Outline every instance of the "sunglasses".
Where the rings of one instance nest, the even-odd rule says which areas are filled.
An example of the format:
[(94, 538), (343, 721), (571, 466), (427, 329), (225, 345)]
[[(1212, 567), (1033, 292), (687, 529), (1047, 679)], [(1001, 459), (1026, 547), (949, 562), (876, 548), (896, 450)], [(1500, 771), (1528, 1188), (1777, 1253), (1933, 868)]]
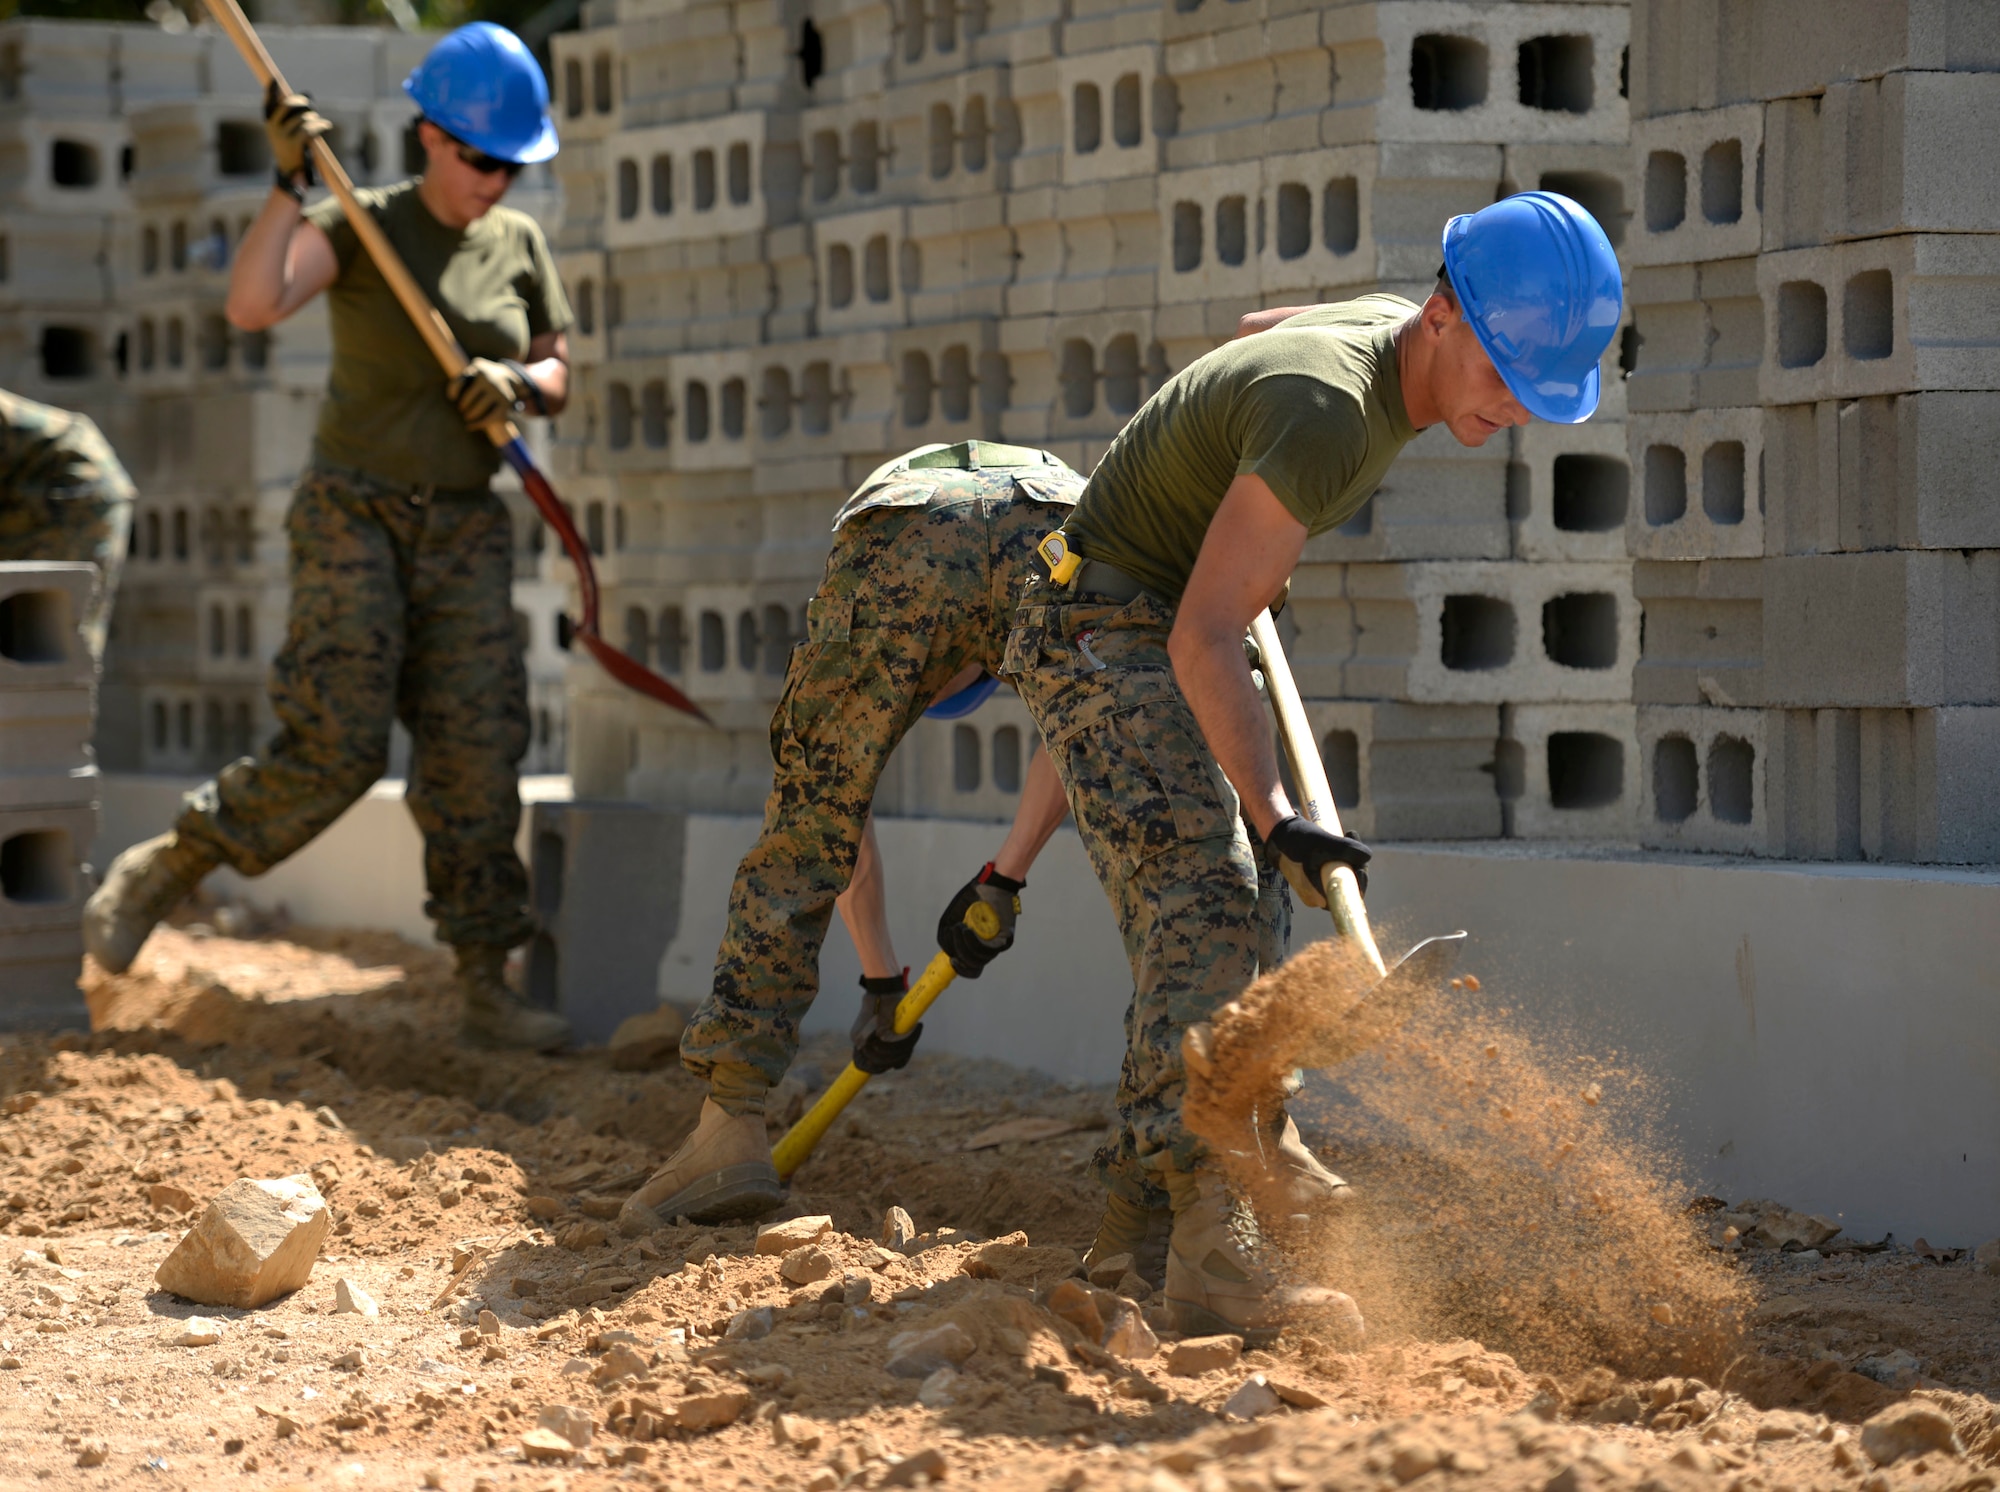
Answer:
[(524, 169), (524, 163), (508, 161), (487, 154), (461, 141), (453, 141), (458, 158), (475, 172), (484, 175), (503, 173), (511, 180), (517, 178)]

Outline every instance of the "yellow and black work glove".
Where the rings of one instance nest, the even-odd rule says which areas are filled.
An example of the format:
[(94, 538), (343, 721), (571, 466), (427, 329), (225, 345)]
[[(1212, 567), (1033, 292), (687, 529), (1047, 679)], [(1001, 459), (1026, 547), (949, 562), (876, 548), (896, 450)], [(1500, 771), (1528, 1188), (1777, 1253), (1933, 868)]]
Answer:
[[(970, 979), (978, 978), (987, 964), (1011, 946), (1020, 909), (1019, 894), (1026, 882), (1000, 875), (989, 861), (975, 878), (957, 892), (941, 916), (938, 931), (939, 946), (949, 957), (958, 976)], [(983, 903), (992, 911), (997, 930), (990, 936), (983, 937), (966, 921), (966, 913), (977, 903)]]
[(1344, 864), (1354, 871), (1364, 895), (1368, 884), (1365, 868), (1373, 853), (1364, 843), (1347, 836), (1336, 834), (1295, 813), (1280, 820), (1265, 839), (1269, 852), (1276, 857), (1278, 867), (1305, 905), (1323, 909), (1328, 905), (1323, 889), (1324, 872), (1330, 864)]
[(866, 1074), (875, 1075), (903, 1068), (909, 1061), (923, 1028), (921, 1022), (900, 1038), (895, 1033), (896, 1010), (907, 990), (907, 969), (901, 975), (878, 978), (863, 976), (860, 981), (863, 993), (861, 1010), (850, 1032), (854, 1065)]
[(280, 93), (275, 79), (267, 88), (264, 106), (264, 120), (278, 182), (291, 190), (297, 191), (296, 178), (303, 176), (308, 185), (312, 181), (309, 142), (329, 134), (334, 126), (314, 110), (307, 95)]
[(498, 418), (506, 418), (531, 408), (538, 412), (547, 412), (543, 396), (521, 365), (515, 361), (472, 358), (449, 387), (450, 397), (470, 428), (481, 430)]

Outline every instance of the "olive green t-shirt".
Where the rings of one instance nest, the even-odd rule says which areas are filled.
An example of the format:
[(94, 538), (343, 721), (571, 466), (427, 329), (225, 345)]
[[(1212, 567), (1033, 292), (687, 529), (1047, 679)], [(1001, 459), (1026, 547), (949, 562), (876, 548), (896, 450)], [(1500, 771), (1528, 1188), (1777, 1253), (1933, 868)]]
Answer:
[(1376, 294), (1303, 312), (1264, 332), (1227, 343), (1190, 364), (1152, 396), (1116, 438), (1093, 474), (1064, 532), (1078, 553), (1123, 569), (1159, 598), (1178, 603), (1214, 515), (1235, 476), (1256, 473), (1313, 536), (1347, 521), (1368, 499), (1401, 449), (1416, 435), (1406, 412), (1393, 342), (1393, 330), (1418, 308), (1398, 296)]
[[(333, 348), (329, 390), (316, 427), (315, 452), (328, 461), (363, 470), (392, 482), (456, 488), (483, 487), (500, 464), (497, 450), (484, 433), (470, 430), (448, 398), (446, 376), (368, 256), (336, 199), (329, 199), (310, 208), (305, 217), (328, 234), (338, 259), (339, 275), (327, 292)], [(414, 180), (387, 187), (357, 193), (470, 357), (524, 359), (533, 336), (567, 330), (574, 320), (544, 236), (532, 217), (503, 205), (494, 207), (461, 232), (442, 226), (423, 205)]]

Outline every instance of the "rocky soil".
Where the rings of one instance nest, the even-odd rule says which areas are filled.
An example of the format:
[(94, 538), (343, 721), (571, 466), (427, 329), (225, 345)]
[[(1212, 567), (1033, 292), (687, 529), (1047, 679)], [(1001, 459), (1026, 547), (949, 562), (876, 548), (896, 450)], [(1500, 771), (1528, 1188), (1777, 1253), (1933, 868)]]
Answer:
[[(1355, 1293), (1376, 1327), (1359, 1345), (1307, 1327), (1264, 1351), (1177, 1341), (1136, 1278), (1075, 1278), (1099, 1206), (1084, 1167), (1104, 1125), (1108, 1097), (993, 1064), (927, 1056), (870, 1087), (804, 1170), (775, 1230), (676, 1227), (628, 1240), (610, 1222), (621, 1198), (691, 1125), (699, 1096), (678, 1071), (620, 1072), (603, 1052), (549, 1059), (468, 1053), (453, 1045), (441, 956), (377, 935), (308, 933), (241, 941), (186, 927), (160, 932), (132, 974), (90, 984), (94, 1036), (8, 1040), (0, 1057), (0, 1476), (8, 1486), (508, 1488), (844, 1488), (948, 1484), (1143, 1492), (1446, 1486), (1568, 1492), (1614, 1489), (1992, 1488), (1999, 1484), (2000, 1278), (1950, 1250), (1857, 1248), (1774, 1205), (1664, 1209), (1662, 1257), (1694, 1247), (1741, 1307), (1728, 1358), (1668, 1376), (1625, 1376), (1512, 1325), (1511, 1354), (1452, 1331), (1453, 1314)], [(237, 1177), (312, 1176), (333, 1220), (309, 1285), (255, 1311), (196, 1306), (157, 1289), (152, 1274), (211, 1198)], [(1339, 1168), (1384, 1195), (1416, 1171), (1342, 1146)], [(793, 1112), (844, 1057), (834, 1046), (807, 1051), (783, 1098)], [(1382, 1249), (1440, 1248), (1436, 1236), (1385, 1231)], [(1530, 1263), (1545, 1239), (1498, 1239)]]

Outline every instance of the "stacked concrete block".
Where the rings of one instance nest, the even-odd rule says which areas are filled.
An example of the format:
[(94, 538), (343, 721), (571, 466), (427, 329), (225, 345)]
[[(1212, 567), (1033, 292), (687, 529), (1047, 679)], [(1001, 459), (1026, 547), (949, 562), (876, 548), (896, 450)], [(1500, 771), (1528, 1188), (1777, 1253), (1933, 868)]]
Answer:
[[(627, 514), (607, 562), (606, 616), (717, 719), (717, 733), (576, 675), (572, 764), (583, 793), (754, 812), (768, 783), (769, 729), (789, 648), (814, 642), (799, 609), (817, 581), (838, 502), (880, 460), (921, 442), (987, 438), (1045, 447), (1087, 472), (1150, 393), (1234, 333), (1244, 312), (1390, 290), (1420, 299), (1436, 279), (1444, 221), (1521, 188), (1575, 195), (1622, 241), (1639, 204), (1620, 80), (1627, 18), (1623, 4), (1483, 6), (1412, 0), (1324, 8), (1251, 0), (1019, 0), (970, 6), (951, 0), (845, 1), (795, 9), (672, 3), (586, 11), (584, 30), (555, 39), (555, 97), (566, 144), (564, 266), (602, 326), (579, 331), (579, 399), (554, 427), (557, 466), (591, 505)], [(1629, 334), (1609, 352), (1600, 420), (1463, 449), (1440, 430), (1422, 436), (1352, 522), (1313, 541), (1292, 595), (1295, 665), (1314, 708), (1346, 711), (1352, 759), (1375, 793), (1368, 832), (1434, 837), (1613, 832), (1639, 802), (1631, 691), (1639, 624), (1623, 533), (1638, 497), (1624, 431)], [(925, 722), (910, 734), (877, 799), (880, 812), (1001, 819), (1015, 801), (1017, 706), (997, 701), (968, 722)], [(1612, 803), (1575, 788), (1568, 739), (1595, 717), (1624, 766)], [(690, 151), (739, 152), (738, 193), (700, 219), (684, 212)], [(1481, 653), (1488, 611), (1511, 618), (1507, 659), (1489, 667)], [(795, 70), (750, 86), (751, 58), (783, 55)], [(1508, 733), (1518, 717), (1539, 756), (1532, 772)], [(1550, 726), (1527, 707), (1572, 712)]]
[(80, 628), (100, 578), (91, 564), (0, 564), (0, 1028), (85, 1026), (89, 1019), (77, 984), (81, 961), (80, 912), (91, 885), (87, 857), (97, 829), (98, 777), (91, 746), (95, 662)]
[(1648, 844), (1783, 856), (1947, 861), (1992, 859), (2000, 814), (1963, 788), (1989, 765), (1988, 713), (2000, 696), (1991, 459), (1985, 457), (1997, 373), (1989, 310), (2000, 269), (2000, 174), (1979, 144), (2000, 117), (2000, 35), (1987, 8), (1961, 0), (1916, 0), (1806, 7), (1716, 0), (1648, 0), (1633, 11), (1634, 161), (1641, 197), (1629, 238), (1639, 350), (1630, 392), (1631, 464), (1638, 492), (1626, 529), (1647, 630), (1635, 682), (1647, 786), (1640, 833)]

